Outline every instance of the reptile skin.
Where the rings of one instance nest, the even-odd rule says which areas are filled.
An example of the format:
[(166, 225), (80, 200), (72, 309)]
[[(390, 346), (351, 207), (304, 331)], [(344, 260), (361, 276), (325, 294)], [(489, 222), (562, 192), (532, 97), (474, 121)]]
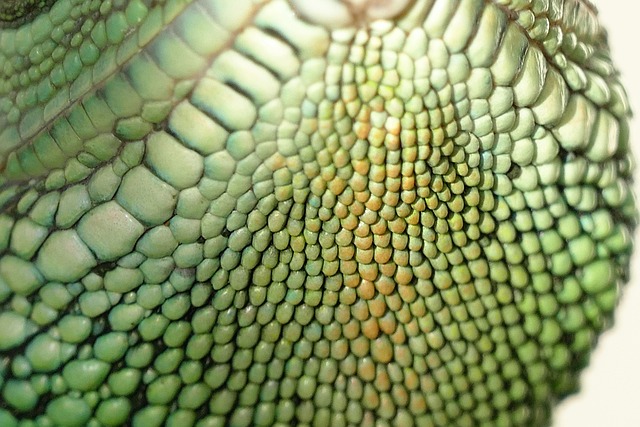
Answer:
[(628, 144), (629, 107), (593, 6), (585, 0), (131, 0), (0, 1), (0, 426), (358, 426), (542, 426), (550, 423), (553, 405), (574, 390), (599, 333), (610, 324), (621, 286), (626, 282), (636, 216), (630, 181), (633, 167)]

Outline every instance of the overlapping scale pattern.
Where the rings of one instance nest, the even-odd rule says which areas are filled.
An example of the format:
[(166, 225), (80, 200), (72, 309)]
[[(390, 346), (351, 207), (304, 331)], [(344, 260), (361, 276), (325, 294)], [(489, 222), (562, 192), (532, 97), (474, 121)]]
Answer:
[[(48, 11), (22, 28), (0, 30), (1, 153), (7, 153), (0, 181), (0, 424), (9, 426), (48, 425), (349, 426), (546, 426), (556, 400), (573, 391), (598, 334), (609, 325), (620, 287), (626, 281), (635, 211), (630, 186), (632, 163), (628, 151), (628, 105), (591, 6), (582, 0), (481, 1), (418, 0), (406, 3), (402, 11), (378, 5), (366, 14), (367, 2), (347, 2), (335, 10), (352, 13), (330, 23), (302, 2), (226, 0), (110, 2), (59, 0)], [(71, 22), (78, 13), (88, 13), (77, 27), (62, 24), (50, 33), (63, 49), (38, 76), (13, 53), (26, 47), (25, 28), (35, 35), (45, 21)], [(80, 56), (101, 29), (106, 33), (93, 61), (54, 85), (55, 91), (24, 105), (25, 96), (52, 82), (78, 49)]]

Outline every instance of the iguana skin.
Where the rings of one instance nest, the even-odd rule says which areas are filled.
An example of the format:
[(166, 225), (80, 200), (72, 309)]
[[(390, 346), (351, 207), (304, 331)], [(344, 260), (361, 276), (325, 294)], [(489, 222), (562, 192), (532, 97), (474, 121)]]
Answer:
[(291, 426), (547, 426), (553, 405), (573, 390), (599, 333), (609, 325), (621, 286), (627, 279), (635, 210), (630, 188), (632, 167), (627, 140), (629, 107), (592, 5), (580, 0), (420, 0), (410, 1), (93, 0), (11, 1), (0, 7), (0, 426)]

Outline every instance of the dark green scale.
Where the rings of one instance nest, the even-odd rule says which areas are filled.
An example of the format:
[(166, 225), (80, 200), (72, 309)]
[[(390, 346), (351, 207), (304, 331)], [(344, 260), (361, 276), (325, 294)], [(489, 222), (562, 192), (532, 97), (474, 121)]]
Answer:
[(0, 21), (5, 25), (18, 21), (23, 20), (30, 15), (34, 15), (38, 13), (43, 9), (55, 1), (56, 0), (3, 0), (0, 4)]
[(549, 1), (403, 0), (399, 1), (169, 0), (100, 1), (60, 0), (53, 2), (0, 2), (0, 328), (0, 425), (5, 426), (464, 426), (548, 426), (555, 403), (577, 389), (579, 376), (599, 335), (609, 325), (621, 288), (627, 280), (636, 212), (631, 191), (632, 162), (628, 144), (629, 106), (592, 5), (582, 0)]

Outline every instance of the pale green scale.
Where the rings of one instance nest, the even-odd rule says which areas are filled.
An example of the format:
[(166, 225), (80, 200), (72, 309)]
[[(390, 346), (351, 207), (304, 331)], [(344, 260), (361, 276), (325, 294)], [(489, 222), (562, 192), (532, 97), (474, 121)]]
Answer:
[(198, 183), (201, 177), (203, 168), (202, 159), (197, 153), (187, 149), (174, 139), (167, 134), (155, 133), (148, 139), (148, 149), (146, 152), (146, 160), (154, 170), (158, 172), (159, 176), (175, 188), (180, 189), (190, 187)]
[[(115, 197), (119, 204), (120, 204), (146, 225), (157, 225), (162, 223), (170, 218), (175, 207), (177, 191), (166, 183), (162, 181), (146, 168), (142, 166), (138, 166), (125, 174), (121, 184)], [(148, 203), (153, 199), (153, 204)]]
[[(65, 230), (52, 233), (45, 241), (41, 249), (38, 253), (36, 265), (46, 279), (57, 281), (68, 282), (79, 279), (87, 273), (92, 267), (96, 265), (96, 261), (94, 256), (86, 245), (74, 230)], [(73, 253), (73, 258), (69, 257), (64, 261), (56, 260), (54, 255), (61, 253)]]

